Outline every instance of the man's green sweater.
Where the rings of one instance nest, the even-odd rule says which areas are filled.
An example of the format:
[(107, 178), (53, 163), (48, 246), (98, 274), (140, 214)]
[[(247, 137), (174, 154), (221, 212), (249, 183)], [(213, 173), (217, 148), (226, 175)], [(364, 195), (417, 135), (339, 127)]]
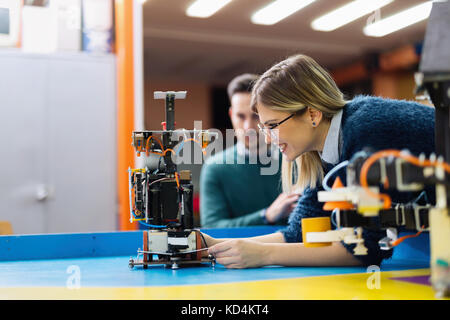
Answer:
[[(271, 168), (271, 164), (263, 165), (258, 160), (256, 164), (249, 164), (249, 157), (238, 154), (236, 145), (209, 158), (203, 166), (200, 177), (200, 215), (202, 227), (217, 228), (246, 226), (253, 225), (264, 225), (265, 222), (262, 217), (262, 213), (278, 196), (281, 192), (280, 167), (281, 157), (275, 160), (272, 157), (271, 161), (276, 161), (276, 174), (270, 175), (261, 174), (261, 168)], [(280, 222), (286, 224), (286, 220)]]

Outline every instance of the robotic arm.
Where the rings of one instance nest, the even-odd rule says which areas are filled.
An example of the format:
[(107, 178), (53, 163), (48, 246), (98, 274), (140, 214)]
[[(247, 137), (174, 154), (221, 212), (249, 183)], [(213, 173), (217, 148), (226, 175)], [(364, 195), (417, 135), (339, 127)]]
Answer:
[[(379, 243), (381, 249), (390, 250), (411, 235), (397, 239), (397, 227), (417, 231), (417, 235), (424, 231), (430, 231), (431, 271), (431, 282), (438, 296), (450, 297), (450, 163), (450, 89), (450, 66), (448, 56), (450, 48), (450, 38), (447, 31), (450, 27), (450, 2), (435, 2), (429, 19), (420, 66), (420, 72), (416, 74), (417, 92), (422, 91), (435, 105), (435, 129), (436, 153), (426, 160), (425, 156), (414, 157), (405, 150), (384, 150), (372, 154), (364, 152), (354, 156), (349, 162), (336, 167), (336, 171), (346, 167), (347, 179), (347, 186), (330, 188), (327, 185), (328, 175), (324, 180), (325, 191), (318, 193), (318, 200), (326, 203), (336, 221), (337, 230), (325, 232), (311, 232), (306, 234), (306, 242), (319, 242), (342, 241), (346, 243), (357, 243), (354, 254), (368, 254), (361, 236), (363, 227), (381, 230), (386, 230), (386, 236)], [(390, 196), (379, 191), (380, 184), (386, 189), (401, 191), (420, 191), (429, 186), (434, 187), (436, 192), (436, 204), (400, 203), (393, 205)], [(330, 176), (336, 172), (330, 172)]]

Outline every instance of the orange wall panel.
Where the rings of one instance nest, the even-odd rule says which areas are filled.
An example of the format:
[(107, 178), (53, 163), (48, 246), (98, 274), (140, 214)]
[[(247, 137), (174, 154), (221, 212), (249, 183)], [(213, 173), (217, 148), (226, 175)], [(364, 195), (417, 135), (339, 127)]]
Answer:
[(118, 143), (118, 160), (117, 160), (119, 216), (119, 230), (132, 230), (137, 229), (136, 224), (129, 223), (129, 204), (128, 167), (134, 167), (134, 161), (135, 153), (131, 143), (132, 132), (134, 129), (134, 63), (133, 40), (133, 0), (115, 0), (116, 44), (117, 66), (117, 101), (118, 105), (117, 113), (118, 135), (117, 139)]

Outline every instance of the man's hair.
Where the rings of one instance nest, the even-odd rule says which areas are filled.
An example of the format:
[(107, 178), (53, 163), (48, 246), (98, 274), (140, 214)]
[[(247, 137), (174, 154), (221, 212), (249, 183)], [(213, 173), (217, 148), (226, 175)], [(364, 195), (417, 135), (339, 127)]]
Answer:
[(231, 100), (232, 96), (237, 93), (251, 93), (253, 88), (254, 83), (258, 80), (259, 76), (255, 74), (251, 74), (248, 73), (237, 76), (228, 84), (227, 90), (228, 96), (231, 102)]

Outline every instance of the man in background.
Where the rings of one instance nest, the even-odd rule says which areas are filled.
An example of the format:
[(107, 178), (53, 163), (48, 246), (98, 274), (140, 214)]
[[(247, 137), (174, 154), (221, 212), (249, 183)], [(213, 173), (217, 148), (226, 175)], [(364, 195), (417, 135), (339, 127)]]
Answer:
[[(248, 226), (253, 225), (286, 224), (288, 216), (295, 206), (299, 196), (295, 194), (288, 195), (281, 192), (280, 176), (281, 172), (279, 155), (271, 155), (271, 161), (277, 161), (278, 169), (275, 174), (261, 175), (261, 169), (268, 166), (259, 161), (259, 157), (254, 165), (249, 160), (251, 154), (259, 154), (259, 132), (258, 127), (259, 117), (251, 109), (250, 104), (252, 87), (258, 76), (253, 74), (243, 74), (233, 79), (229, 84), (227, 90), (230, 102), (229, 115), (234, 129), (237, 142), (234, 146), (214, 155), (206, 161), (202, 168), (200, 178), (200, 218), (202, 227), (216, 228)], [(251, 138), (255, 131), (257, 135), (256, 140)]]

